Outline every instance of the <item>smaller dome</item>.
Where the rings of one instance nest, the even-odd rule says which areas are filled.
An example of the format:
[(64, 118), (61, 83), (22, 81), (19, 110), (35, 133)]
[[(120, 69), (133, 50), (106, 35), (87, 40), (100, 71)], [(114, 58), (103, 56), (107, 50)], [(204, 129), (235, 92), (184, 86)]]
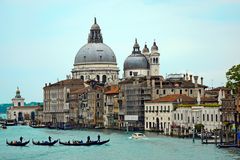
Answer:
[(154, 51), (158, 51), (158, 45), (157, 47), (155, 40), (152, 47), (151, 48), (152, 53)]
[(142, 51), (144, 53), (149, 53), (149, 50), (146, 44), (145, 45)]
[(150, 66), (148, 61), (146, 57), (142, 54), (130, 54), (132, 55), (128, 56), (124, 63), (124, 70), (135, 69), (150, 69)]

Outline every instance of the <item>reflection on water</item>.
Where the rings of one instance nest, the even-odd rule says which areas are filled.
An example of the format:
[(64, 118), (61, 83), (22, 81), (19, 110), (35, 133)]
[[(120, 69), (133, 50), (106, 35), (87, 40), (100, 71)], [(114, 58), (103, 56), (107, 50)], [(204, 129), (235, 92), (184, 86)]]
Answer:
[[(129, 138), (133, 134), (130, 132), (128, 133), (115, 130), (100, 130), (96, 129), (92, 130), (60, 130), (38, 129), (31, 128), (27, 126), (13, 126), (15, 127), (10, 127), (6, 130), (0, 130), (0, 160), (12, 160), (16, 159), (21, 160), (39, 159), (62, 160), (66, 159), (77, 160), (81, 159), (86, 160), (93, 160), (97, 159), (106, 160), (112, 159), (113, 160), (157, 160), (159, 159), (166, 160), (170, 159), (175, 160), (198, 159), (196, 160), (218, 159), (222, 160), (235, 159), (240, 159), (239, 149), (219, 149), (214, 146), (216, 145), (203, 145), (198, 140), (193, 143), (191, 139), (182, 139), (167, 137), (153, 133), (145, 132), (146, 138), (140, 139), (133, 139)], [(96, 140), (99, 133), (101, 136), (101, 141), (110, 138), (110, 142), (101, 146), (80, 147), (78, 146), (65, 146), (58, 144), (52, 147), (44, 146), (36, 146), (29, 143), (28, 147), (17, 147), (7, 146), (5, 143), (6, 137), (10, 140), (18, 140), (21, 135), (27, 140), (30, 139), (47, 140), (49, 135), (54, 139), (61, 139), (61, 141), (76, 140), (81, 140), (86, 141), (88, 135), (92, 140)]]

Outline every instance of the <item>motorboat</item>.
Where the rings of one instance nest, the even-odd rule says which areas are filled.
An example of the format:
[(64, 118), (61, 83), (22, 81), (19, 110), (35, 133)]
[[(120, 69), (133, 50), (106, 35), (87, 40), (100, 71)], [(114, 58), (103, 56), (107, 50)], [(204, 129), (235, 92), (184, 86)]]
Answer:
[(133, 133), (131, 137), (135, 139), (138, 139), (146, 137), (143, 133)]

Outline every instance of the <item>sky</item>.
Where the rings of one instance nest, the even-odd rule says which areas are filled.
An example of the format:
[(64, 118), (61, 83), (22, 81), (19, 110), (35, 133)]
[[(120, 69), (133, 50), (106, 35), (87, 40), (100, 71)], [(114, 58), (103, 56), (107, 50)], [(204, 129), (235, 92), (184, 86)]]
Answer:
[(65, 79), (67, 75), (71, 74), (75, 57), (78, 51), (83, 45), (87, 43), (88, 34), (95, 17), (101, 28), (104, 43), (111, 47), (116, 56), (121, 78), (123, 73), (123, 64), (127, 56), (131, 54), (133, 45), (136, 37), (142, 50), (145, 43), (151, 48), (154, 39), (159, 47), (160, 57), (160, 74), (164, 76), (171, 73), (187, 73), (200, 76), (204, 78), (204, 84), (210, 87), (224, 86), (226, 82), (225, 74), (227, 70), (236, 64), (240, 64), (240, 0), (203, 0), (199, 1), (185, 0), (133, 0), (129, 1), (119, 0), (78, 0), (74, 1), (62, 0), (53, 0), (49, 1), (35, 0), (0, 0), (0, 55), (1, 59), (0, 68), (0, 103), (11, 103), (11, 99), (15, 96), (16, 87), (20, 88), (22, 97), (24, 97), (26, 102), (37, 101), (43, 101), (43, 88), (46, 83), (53, 83)]

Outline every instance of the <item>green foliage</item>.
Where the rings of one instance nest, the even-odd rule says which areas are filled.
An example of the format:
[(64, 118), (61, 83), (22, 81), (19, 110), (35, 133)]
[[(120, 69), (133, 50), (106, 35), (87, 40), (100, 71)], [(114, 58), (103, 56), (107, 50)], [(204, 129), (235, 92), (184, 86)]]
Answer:
[(236, 94), (237, 92), (237, 86), (239, 86), (240, 84), (240, 64), (236, 65), (235, 65), (226, 72), (226, 76), (227, 80), (226, 87), (227, 87), (233, 90), (233, 93)]
[(204, 125), (202, 124), (195, 124), (195, 128), (196, 132), (201, 132), (201, 129), (204, 129)]
[(188, 107), (197, 106), (210, 107), (220, 107), (221, 105), (216, 103), (212, 103), (210, 104), (180, 104), (176, 107)]

